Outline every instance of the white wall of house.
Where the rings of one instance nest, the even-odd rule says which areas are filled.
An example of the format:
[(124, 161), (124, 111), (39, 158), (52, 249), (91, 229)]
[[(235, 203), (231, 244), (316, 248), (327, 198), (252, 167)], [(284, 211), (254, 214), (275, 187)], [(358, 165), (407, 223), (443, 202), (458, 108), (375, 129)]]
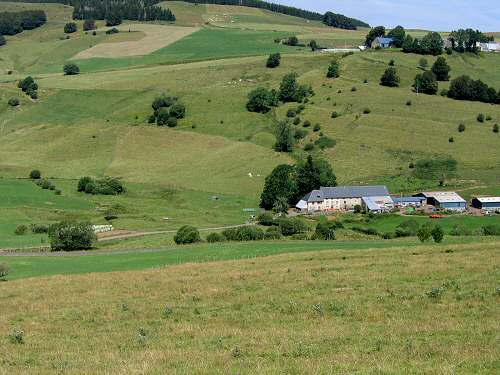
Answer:
[(343, 199), (326, 199), (321, 202), (312, 202), (308, 203), (308, 212), (323, 211), (346, 210), (353, 210), (356, 205), (360, 205), (361, 207), (362, 202), (362, 198), (347, 198)]

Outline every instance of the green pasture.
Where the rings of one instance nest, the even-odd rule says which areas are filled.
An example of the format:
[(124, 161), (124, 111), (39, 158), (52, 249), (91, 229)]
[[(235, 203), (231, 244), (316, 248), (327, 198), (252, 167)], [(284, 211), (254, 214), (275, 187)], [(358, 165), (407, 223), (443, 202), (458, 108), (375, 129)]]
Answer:
[[(143, 251), (126, 251), (114, 253), (87, 254), (82, 256), (73, 256), (69, 254), (50, 256), (43, 255), (21, 256), (0, 256), (0, 261), (8, 263), (12, 269), (8, 279), (12, 280), (22, 278), (61, 275), (80, 274), (98, 272), (112, 272), (156, 268), (160, 268), (171, 265), (190, 263), (200, 263), (229, 260), (244, 259), (249, 259), (286, 253), (307, 252), (325, 250), (365, 250), (370, 249), (411, 248), (420, 246), (416, 239), (408, 240), (378, 241), (349, 241), (341, 242), (303, 241), (251, 242), (247, 243), (205, 244), (182, 247), (168, 247), (163, 249)], [(454, 244), (480, 241), (476, 238), (455, 240), (451, 237), (445, 244)], [(436, 249), (443, 245), (436, 245)]]

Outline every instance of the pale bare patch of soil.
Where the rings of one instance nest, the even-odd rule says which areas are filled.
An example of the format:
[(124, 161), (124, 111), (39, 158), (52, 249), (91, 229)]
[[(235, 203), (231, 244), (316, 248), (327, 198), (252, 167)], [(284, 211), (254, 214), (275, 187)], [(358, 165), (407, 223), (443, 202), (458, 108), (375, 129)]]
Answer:
[[(171, 44), (199, 30), (199, 28), (193, 27), (168, 26), (164, 25), (140, 24), (129, 24), (118, 27), (120, 34), (115, 34), (110, 36), (102, 42), (90, 48), (80, 52), (72, 58), (76, 59), (103, 58), (114, 58), (146, 55)], [(116, 41), (116, 39), (123, 38), (125, 34), (130, 34), (131, 38), (125, 41)], [(137, 39), (138, 32), (142, 34), (142, 38)]]

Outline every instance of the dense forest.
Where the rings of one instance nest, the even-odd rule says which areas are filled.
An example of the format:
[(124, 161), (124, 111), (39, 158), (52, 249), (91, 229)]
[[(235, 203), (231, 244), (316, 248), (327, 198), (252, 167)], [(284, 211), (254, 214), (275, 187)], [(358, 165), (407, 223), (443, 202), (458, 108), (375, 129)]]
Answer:
[(20, 33), (25, 30), (31, 30), (41, 26), (46, 22), (46, 15), (43, 11), (39, 10), (26, 10), (28, 11), (12, 12), (4, 12), (0, 13), (0, 35), (14, 35)]
[(340, 14), (336, 14), (329, 12), (324, 15), (318, 13), (294, 7), (277, 4), (259, 0), (183, 0), (187, 2), (198, 4), (214, 4), (223, 5), (244, 6), (263, 9), (282, 14), (299, 17), (310, 20), (321, 21), (330, 26), (347, 29), (356, 29), (356, 27), (369, 27), (369, 25), (359, 20), (347, 17)]
[(345, 16), (341, 14), (336, 14), (331, 12), (327, 12), (323, 17), (323, 21), (326, 25), (338, 28), (346, 29), (351, 30), (355, 30), (359, 27), (370, 27), (369, 24), (359, 20)]
[(58, 3), (74, 6), (73, 19), (113, 19), (113, 24), (119, 24), (122, 19), (144, 21), (162, 20), (167, 21), (175, 21), (175, 15), (168, 9), (162, 8), (156, 5), (161, 0), (12, 0), (16, 2), (41, 3)]

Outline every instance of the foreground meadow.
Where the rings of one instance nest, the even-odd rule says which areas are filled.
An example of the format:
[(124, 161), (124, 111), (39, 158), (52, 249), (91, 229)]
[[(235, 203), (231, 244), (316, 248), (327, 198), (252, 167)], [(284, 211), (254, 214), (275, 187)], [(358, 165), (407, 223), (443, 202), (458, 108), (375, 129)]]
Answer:
[(0, 283), (2, 306), (0, 317), (0, 374), (80, 373), (111, 374), (215, 374), (272, 374), (391, 373), (492, 374), (499, 370), (498, 322), (499, 300), (498, 242), (416, 247), (409, 248), (338, 250), (290, 254), (255, 259), (162, 267), (145, 271), (46, 277)]

